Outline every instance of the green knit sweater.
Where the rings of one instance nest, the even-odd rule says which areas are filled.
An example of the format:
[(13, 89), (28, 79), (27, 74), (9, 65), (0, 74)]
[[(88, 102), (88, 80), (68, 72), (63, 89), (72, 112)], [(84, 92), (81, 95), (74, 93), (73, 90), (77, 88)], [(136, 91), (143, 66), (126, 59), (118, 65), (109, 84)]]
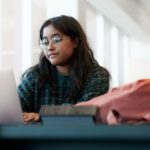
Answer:
[[(38, 85), (39, 80), (39, 71), (35, 69), (34, 70), (27, 72), (22, 79), (18, 87), (18, 92), (20, 99), (23, 111), (26, 112), (39, 112), (41, 106), (44, 105), (59, 105), (63, 104), (68, 103), (67, 98), (72, 85), (70, 76), (65, 76), (57, 72), (56, 70), (54, 74), (53, 74), (56, 80), (56, 85), (55, 92), (53, 92), (53, 90), (51, 86), (47, 83), (44, 84), (41, 89)], [(86, 101), (91, 99), (97, 96), (101, 95), (105, 93), (109, 90), (109, 77), (108, 73), (104, 71), (97, 65), (98, 66), (93, 67), (93, 68), (86, 81), (82, 89), (78, 92), (76, 102)]]

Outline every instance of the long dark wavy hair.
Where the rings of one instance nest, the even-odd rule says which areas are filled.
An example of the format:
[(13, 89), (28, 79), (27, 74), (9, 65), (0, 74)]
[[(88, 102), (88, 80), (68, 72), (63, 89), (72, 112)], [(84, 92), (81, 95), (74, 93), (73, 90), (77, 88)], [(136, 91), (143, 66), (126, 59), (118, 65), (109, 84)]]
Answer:
[[(80, 24), (73, 17), (61, 15), (47, 20), (42, 26), (40, 30), (40, 40), (44, 39), (43, 38), (43, 29), (49, 25), (52, 25), (59, 31), (64, 34), (68, 36), (73, 40), (77, 40), (77, 45), (75, 49), (72, 57), (70, 61), (69, 60), (71, 70), (70, 71), (70, 76), (72, 80), (72, 84), (71, 82), (72, 87), (68, 93), (69, 93), (68, 98), (68, 102), (75, 103), (76, 97), (78, 93), (83, 87), (87, 79), (88, 75), (92, 68), (95, 64), (98, 65), (97, 61), (93, 58), (93, 53), (88, 44), (86, 36)], [(40, 58), (39, 64), (33, 67), (38, 67), (39, 69), (40, 74), (39, 79), (40, 86), (42, 86), (45, 82), (49, 83), (51, 87), (55, 90), (56, 84), (56, 78), (55, 80), (52, 74), (53, 70), (56, 69), (47, 59), (42, 51)], [(108, 72), (105, 68), (101, 67), (103, 72), (104, 71)]]

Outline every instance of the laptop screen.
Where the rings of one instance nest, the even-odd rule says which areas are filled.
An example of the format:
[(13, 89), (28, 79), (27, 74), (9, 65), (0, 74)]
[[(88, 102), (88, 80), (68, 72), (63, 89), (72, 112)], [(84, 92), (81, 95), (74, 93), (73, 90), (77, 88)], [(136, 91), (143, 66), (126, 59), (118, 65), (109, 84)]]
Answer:
[(23, 123), (22, 116), (22, 112), (19, 97), (17, 91), (16, 83), (15, 81), (14, 74), (12, 69), (0, 69), (0, 124), (18, 124)]

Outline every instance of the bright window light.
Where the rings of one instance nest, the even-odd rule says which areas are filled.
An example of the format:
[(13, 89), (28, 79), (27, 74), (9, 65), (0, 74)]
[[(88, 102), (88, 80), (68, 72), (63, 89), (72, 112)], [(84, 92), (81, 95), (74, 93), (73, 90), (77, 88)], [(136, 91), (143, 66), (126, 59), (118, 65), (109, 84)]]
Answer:
[(23, 71), (29, 67), (31, 66), (31, 53), (32, 55), (31, 45), (32, 41), (31, 40), (31, 32), (32, 34), (31, 27), (32, 27), (31, 22), (31, 16), (32, 18), (31, 11), (31, 5), (32, 1), (30, 0), (22, 0), (22, 71)]
[[(1, 52), (2, 54), (2, 32), (0, 32), (0, 67), (2, 63), (2, 59), (1, 56), (2, 58)], [(0, 29), (2, 29), (2, 1), (0, 0)]]
[(96, 54), (95, 56), (97, 61), (102, 65), (104, 65), (104, 17), (99, 15), (98, 17), (97, 15), (96, 22)]
[[(78, 16), (78, 9), (77, 11), (78, 4), (78, 0), (48, 0), (46, 1), (47, 5), (47, 18), (49, 18), (60, 15), (69, 15), (75, 17), (77, 20)], [(59, 4), (60, 7), (59, 8), (58, 7)], [(57, 9), (55, 8), (58, 8), (58, 9)]]
[(114, 26), (112, 26), (111, 31), (111, 58), (112, 56), (111, 64), (111, 68), (112, 82), (112, 86), (118, 86), (119, 84), (119, 73), (118, 75), (119, 69), (119, 52), (118, 54), (119, 48), (118, 50), (119, 46), (119, 34), (118, 29)]
[(122, 56), (123, 56), (122, 60), (123, 64), (122, 69), (123, 67), (123, 75), (122, 73), (123, 77), (123, 82), (124, 84), (129, 82), (129, 68), (130, 58), (129, 51), (131, 51), (129, 41), (129, 37), (127, 35), (123, 35), (122, 38), (122, 54), (123, 52)]

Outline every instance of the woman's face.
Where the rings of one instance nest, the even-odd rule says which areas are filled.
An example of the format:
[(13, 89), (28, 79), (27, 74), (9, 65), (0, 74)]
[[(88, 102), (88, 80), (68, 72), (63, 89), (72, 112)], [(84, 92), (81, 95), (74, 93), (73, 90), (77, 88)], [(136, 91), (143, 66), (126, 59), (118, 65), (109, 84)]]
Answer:
[(43, 40), (41, 41), (43, 44), (44, 55), (45, 55), (47, 59), (51, 62), (52, 65), (59, 66), (63, 66), (68, 65), (68, 62), (71, 57), (72, 57), (75, 46), (75, 41), (73, 41), (70, 37), (65, 35), (60, 32), (52, 25), (48, 25), (48, 26), (44, 28), (43, 33)]

